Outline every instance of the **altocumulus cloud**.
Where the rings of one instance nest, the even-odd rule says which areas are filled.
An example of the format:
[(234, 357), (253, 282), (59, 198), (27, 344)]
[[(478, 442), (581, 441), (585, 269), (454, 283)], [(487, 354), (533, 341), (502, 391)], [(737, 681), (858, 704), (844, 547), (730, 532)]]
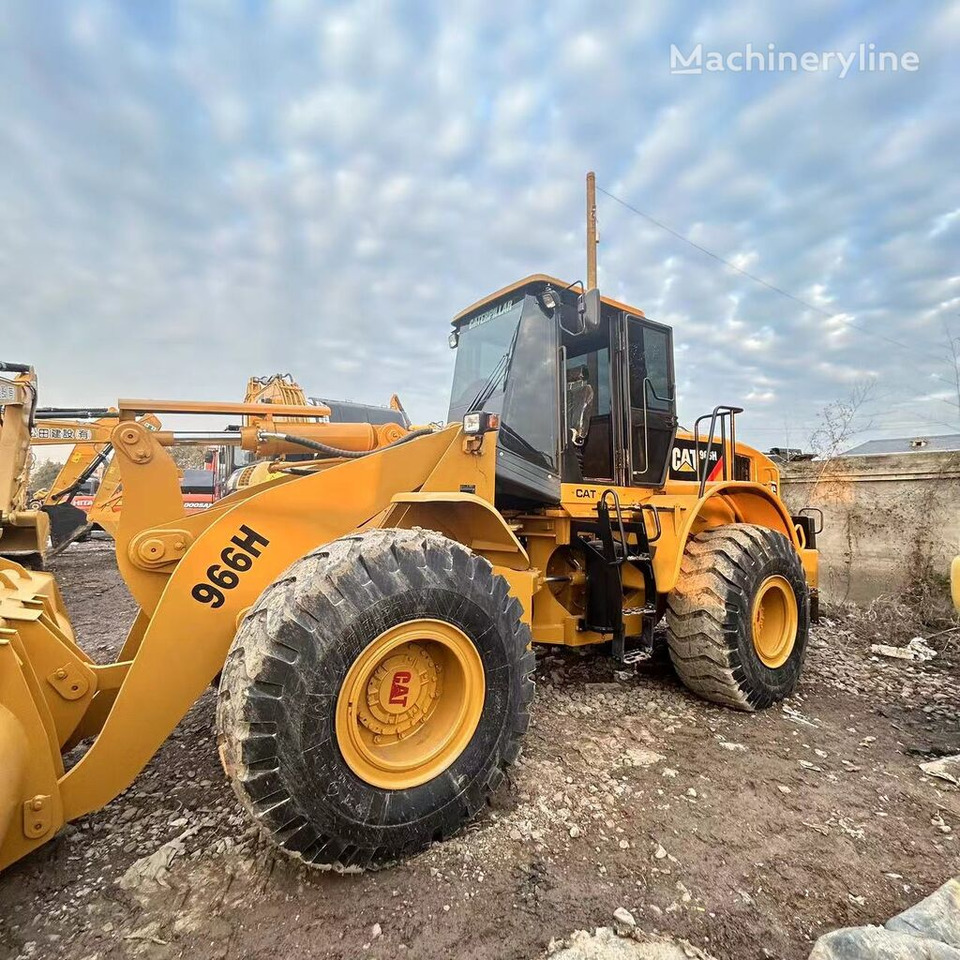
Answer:
[[(314, 2), (40, 3), (22, 1), (0, 7), (0, 354), (38, 366), (44, 403), (106, 403), (123, 394), (234, 398), (249, 375), (291, 370), (313, 393), (379, 402), (398, 390), (417, 420), (443, 417), (452, 358), (445, 342), (449, 317), (482, 294), (535, 270), (575, 279), (583, 275), (582, 176), (595, 168), (602, 186), (714, 252), (834, 316), (808, 309), (724, 267), (602, 196), (601, 287), (675, 326), (682, 417), (687, 422), (718, 400), (748, 405), (742, 434), (759, 445), (804, 442), (820, 407), (866, 376), (877, 380), (874, 404), (861, 415), (877, 435), (960, 429), (950, 366), (944, 363), (944, 326), (960, 332), (960, 184), (957, 180), (960, 8), (956, 3), (808, 4), (594, 4)], [(746, 42), (797, 51), (853, 49), (863, 42), (920, 56), (916, 73), (670, 75), (669, 47), (741, 50)]]

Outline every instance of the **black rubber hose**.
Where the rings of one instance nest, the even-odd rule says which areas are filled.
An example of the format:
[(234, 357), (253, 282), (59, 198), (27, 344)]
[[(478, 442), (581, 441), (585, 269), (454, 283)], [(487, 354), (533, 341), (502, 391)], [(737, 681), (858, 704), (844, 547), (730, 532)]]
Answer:
[(387, 445), (368, 451), (354, 451), (344, 450), (310, 439), (293, 435), (270, 432), (260, 432), (259, 437), (269, 439), (274, 439), (304, 447), (322, 453), (329, 458), (359, 459), (374, 453), (395, 447), (417, 438), (434, 432), (432, 428), (426, 427), (412, 432)]

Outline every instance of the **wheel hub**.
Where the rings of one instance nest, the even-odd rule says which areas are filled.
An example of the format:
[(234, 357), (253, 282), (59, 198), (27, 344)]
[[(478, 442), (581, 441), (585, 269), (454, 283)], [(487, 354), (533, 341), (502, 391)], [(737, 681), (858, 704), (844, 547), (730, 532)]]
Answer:
[(425, 647), (417, 643), (408, 643), (394, 654), (382, 660), (370, 676), (366, 689), (366, 699), (357, 705), (357, 720), (380, 739), (376, 742), (383, 743), (390, 739), (400, 739), (413, 731), (429, 717), (441, 694), (440, 669)]
[(484, 668), (476, 647), (465, 633), (446, 621), (423, 619), (405, 622), (385, 631), (362, 650), (348, 670), (337, 699), (335, 730), (340, 753), (354, 774), (373, 787), (400, 790), (423, 784), (448, 769), (472, 739), (482, 716), (485, 698)]
[(794, 649), (798, 626), (798, 611), (796, 597), (790, 584), (783, 576), (771, 576), (762, 582), (754, 599), (752, 615), (752, 632), (755, 651), (763, 664), (772, 669), (780, 667), (788, 660)]

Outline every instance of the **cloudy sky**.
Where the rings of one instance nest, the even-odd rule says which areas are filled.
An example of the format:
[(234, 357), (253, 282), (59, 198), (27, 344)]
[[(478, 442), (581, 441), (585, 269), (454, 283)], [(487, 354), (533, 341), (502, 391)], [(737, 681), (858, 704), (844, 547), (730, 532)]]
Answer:
[[(740, 436), (759, 445), (805, 445), (821, 408), (867, 377), (877, 384), (856, 420), (862, 438), (960, 430), (960, 416), (946, 330), (960, 337), (960, 4), (955, 2), (657, 3), (500, 2), (423, 3), (205, 0), (178, 3), (8, 2), (0, 5), (0, 358), (35, 364), (44, 404), (107, 404), (122, 395), (239, 400), (248, 375), (291, 371), (311, 393), (382, 403), (396, 390), (418, 421), (444, 416), (453, 357), (446, 344), (449, 317), (484, 294), (534, 271), (576, 280), (583, 275), (583, 175), (594, 168), (601, 187), (732, 264), (800, 298), (793, 301), (747, 278), (601, 194), (601, 288), (675, 327), (682, 420), (688, 422), (720, 400), (744, 405)], [(670, 47), (730, 55), (749, 44), (760, 51), (855, 52), (860, 44), (920, 57), (915, 72), (823, 71), (670, 73)]]

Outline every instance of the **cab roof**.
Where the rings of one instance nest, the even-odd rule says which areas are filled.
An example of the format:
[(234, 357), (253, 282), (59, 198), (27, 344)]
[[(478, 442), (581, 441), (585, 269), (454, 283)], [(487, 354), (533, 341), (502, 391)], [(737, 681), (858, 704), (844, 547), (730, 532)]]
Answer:
[[(458, 313), (451, 322), (454, 326), (467, 316), (475, 312), (486, 305), (512, 292), (534, 283), (550, 284), (560, 290), (570, 288), (582, 293), (582, 284), (578, 282), (571, 284), (557, 278), (544, 274), (534, 274), (506, 286), (484, 297)], [(644, 311), (624, 303), (601, 295), (601, 302), (616, 309), (623, 310), (639, 317), (645, 317)]]

